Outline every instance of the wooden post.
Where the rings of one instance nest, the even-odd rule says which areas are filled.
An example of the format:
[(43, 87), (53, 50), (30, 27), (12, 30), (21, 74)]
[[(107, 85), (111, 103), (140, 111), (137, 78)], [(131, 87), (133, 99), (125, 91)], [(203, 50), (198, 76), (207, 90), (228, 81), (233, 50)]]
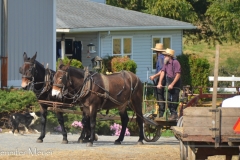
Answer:
[(217, 45), (216, 48), (215, 62), (214, 71), (214, 80), (213, 87), (212, 104), (212, 111), (211, 109), (212, 115), (212, 126), (211, 131), (212, 129), (212, 137), (215, 138), (215, 147), (219, 147), (220, 139), (220, 110), (218, 109), (217, 108), (216, 102), (217, 98), (217, 94), (218, 78), (218, 73), (219, 57), (219, 45)]

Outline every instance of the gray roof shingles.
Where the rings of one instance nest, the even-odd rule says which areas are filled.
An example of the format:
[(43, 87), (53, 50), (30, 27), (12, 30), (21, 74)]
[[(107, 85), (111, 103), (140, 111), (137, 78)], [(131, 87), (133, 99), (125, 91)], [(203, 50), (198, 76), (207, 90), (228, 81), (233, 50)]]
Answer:
[(104, 4), (85, 0), (56, 0), (56, 9), (57, 15), (56, 19), (57, 23), (56, 25), (57, 29), (67, 29), (90, 28), (113, 27), (138, 27), (163, 26), (170, 27), (170, 26), (195, 27), (190, 23), (188, 23), (171, 19), (153, 15), (143, 13), (135, 11), (129, 10)]

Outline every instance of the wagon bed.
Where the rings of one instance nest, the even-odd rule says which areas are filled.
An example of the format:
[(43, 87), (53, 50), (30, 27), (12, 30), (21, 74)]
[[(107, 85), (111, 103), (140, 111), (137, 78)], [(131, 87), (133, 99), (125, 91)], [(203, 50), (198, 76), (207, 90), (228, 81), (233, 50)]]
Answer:
[[(217, 121), (215, 122), (220, 124), (220, 128), (212, 128), (212, 111), (211, 107), (191, 107), (184, 109), (182, 118), (181, 118), (178, 126), (171, 127), (173, 131), (175, 136), (179, 139), (180, 143), (180, 147), (181, 159), (184, 160), (189, 159), (187, 160), (198, 159), (207, 159), (208, 156), (219, 155), (226, 155), (227, 159), (231, 159), (231, 155), (238, 155), (239, 153), (240, 135), (234, 132), (233, 128), (240, 116), (240, 108), (224, 108), (220, 107), (218, 108), (219, 116), (219, 122)], [(214, 131), (219, 133), (217, 137), (214, 137)], [(218, 143), (219, 145), (217, 148), (214, 143)]]

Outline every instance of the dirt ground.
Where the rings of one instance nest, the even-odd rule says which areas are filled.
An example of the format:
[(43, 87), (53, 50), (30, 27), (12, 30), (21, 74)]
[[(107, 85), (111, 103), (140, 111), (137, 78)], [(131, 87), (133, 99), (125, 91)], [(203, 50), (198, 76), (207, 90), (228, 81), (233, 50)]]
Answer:
[[(39, 153), (39, 155), (19, 155), (1, 156), (0, 154), (0, 159), (3, 160), (8, 160), (6, 159), (13, 160), (28, 160), (32, 159), (37, 160), (49, 159), (68, 160), (77, 160), (81, 159), (96, 160), (111, 160), (115, 159), (120, 160), (171, 160), (179, 160), (179, 148), (175, 146), (164, 145), (162, 146), (142, 145), (144, 146), (120, 146), (112, 148), (94, 148), (75, 151), (68, 151), (70, 150), (62, 151), (54, 151), (47, 153)], [(223, 160), (226, 158), (223, 156), (215, 156), (213, 157), (209, 157), (208, 160)], [(234, 156), (233, 160), (237, 160), (239, 158)]]
[[(121, 145), (117, 146), (112, 144), (112, 136), (103, 139), (103, 137), (99, 137), (99, 141), (92, 147), (87, 147), (83, 144), (77, 144), (72, 141), (76, 139), (77, 135), (69, 136), (70, 143), (66, 145), (61, 145), (61, 135), (46, 135), (44, 143), (40, 144), (36, 144), (35, 141), (38, 136), (35, 134), (22, 136), (14, 136), (10, 134), (0, 134), (0, 160), (28, 160), (32, 159), (37, 160), (49, 159), (54, 160), (82, 160), (86, 159), (91, 160), (111, 160), (115, 159), (120, 160), (180, 160), (180, 152), (178, 143), (177, 139), (171, 142), (163, 138), (158, 140), (158, 142), (150, 143), (144, 142), (144, 145), (135, 145), (135, 139), (131, 142), (129, 137), (126, 138), (127, 142)], [(29, 145), (33, 148), (36, 147), (40, 150), (34, 151), (31, 151), (35, 153), (26, 152), (21, 154), (21, 148), (22, 150)], [(18, 152), (14, 154), (10, 154), (6, 155), (3, 151), (7, 148), (14, 151), (18, 148)], [(223, 156), (213, 156), (208, 158), (208, 160), (223, 160), (226, 158)], [(233, 160), (238, 160), (238, 156), (234, 156)], [(44, 146), (45, 150), (39, 146)]]

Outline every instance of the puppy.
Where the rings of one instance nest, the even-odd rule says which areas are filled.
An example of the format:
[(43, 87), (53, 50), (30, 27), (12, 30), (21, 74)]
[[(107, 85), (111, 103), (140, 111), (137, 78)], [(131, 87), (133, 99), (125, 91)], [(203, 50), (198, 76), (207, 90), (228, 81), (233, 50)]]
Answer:
[(29, 127), (34, 124), (36, 120), (40, 117), (40, 112), (33, 112), (31, 113), (27, 113), (23, 114), (19, 113), (14, 113), (16, 114), (11, 115), (10, 120), (12, 124), (12, 131), (13, 135), (15, 131), (17, 128), (18, 134), (19, 132), (19, 124), (22, 124), (24, 127), (26, 132), (28, 132)]

